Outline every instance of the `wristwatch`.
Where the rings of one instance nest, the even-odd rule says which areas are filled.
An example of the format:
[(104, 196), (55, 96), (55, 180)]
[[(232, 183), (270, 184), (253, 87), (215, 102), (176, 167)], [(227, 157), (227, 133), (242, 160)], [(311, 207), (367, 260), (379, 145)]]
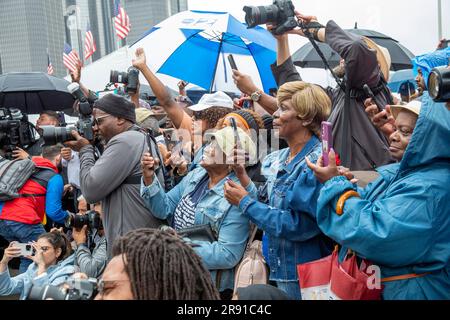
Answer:
[(258, 102), (262, 95), (262, 92), (259, 90), (256, 91), (250, 94), (252, 95), (250, 95), (251, 99), (255, 102)]

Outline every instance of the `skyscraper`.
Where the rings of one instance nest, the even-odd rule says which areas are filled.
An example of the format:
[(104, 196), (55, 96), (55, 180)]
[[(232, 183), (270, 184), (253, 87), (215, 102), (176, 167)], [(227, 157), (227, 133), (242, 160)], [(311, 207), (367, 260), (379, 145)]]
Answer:
[(47, 47), (54, 70), (54, 75), (60, 77), (67, 76), (67, 71), (62, 64), (62, 55), (65, 41), (83, 57), (84, 41), (87, 24), (90, 23), (92, 33), (97, 45), (97, 50), (91, 58), (93, 62), (116, 50), (125, 43), (130, 45), (140, 38), (144, 33), (163, 20), (176, 13), (187, 9), (187, 0), (121, 0), (121, 4), (126, 10), (131, 22), (131, 31), (124, 42), (119, 42), (114, 30), (112, 22), (114, 9), (114, 0), (1, 0), (0, 23), (0, 73), (20, 71), (24, 72), (35, 71), (47, 72)]
[(127, 1), (121, 0), (130, 18), (131, 24), (131, 31), (126, 40), (128, 45), (132, 44), (136, 41), (147, 31), (157, 24), (170, 16), (179, 12), (187, 10), (187, 0), (125, 0)]
[(56, 76), (62, 76), (66, 74), (65, 70), (62, 63), (62, 46), (65, 37), (64, 18), (62, 14), (62, 5), (61, 0), (2, 0), (0, 14), (0, 58), (0, 70), (4, 73), (16, 71), (36, 71), (47, 72), (47, 48), (52, 61)]

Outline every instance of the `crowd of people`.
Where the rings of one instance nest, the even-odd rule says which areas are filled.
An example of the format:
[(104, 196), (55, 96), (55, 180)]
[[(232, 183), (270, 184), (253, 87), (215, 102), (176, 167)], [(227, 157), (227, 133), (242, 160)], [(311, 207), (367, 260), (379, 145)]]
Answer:
[[(351, 34), (332, 20), (323, 25), (315, 17), (296, 14), (304, 26), (277, 36), (277, 59), (271, 67), (278, 86), (275, 94), (266, 93), (255, 85), (250, 75), (233, 69), (233, 79), (243, 96), (234, 98), (223, 92), (205, 93), (196, 104), (186, 94), (186, 81), (179, 82), (180, 95), (174, 98), (148, 66), (144, 49), (137, 49), (132, 64), (145, 78), (157, 99), (158, 105), (151, 106), (140, 98), (138, 90), (127, 97), (109, 94), (99, 99), (80, 83), (81, 66), (71, 74), (93, 106), (94, 141), (90, 141), (76, 131), (72, 131), (73, 140), (52, 146), (42, 146), (42, 139), (28, 150), (16, 149), (12, 155), (17, 159), (31, 158), (38, 169), (21, 189), (18, 199), (0, 202), (0, 235), (10, 242), (0, 262), (0, 295), (16, 294), (26, 300), (33, 286), (61, 285), (71, 278), (98, 278), (96, 299), (177, 299), (226, 300), (235, 297), (242, 299), (302, 299), (297, 265), (328, 257), (338, 244), (340, 261), (344, 261), (349, 249), (380, 268), (384, 299), (450, 299), (450, 102), (437, 103), (427, 94), (427, 84), (420, 66), (416, 80), (419, 90), (407, 83), (401, 86), (398, 99), (388, 88), (390, 61), (389, 52), (369, 39)], [(289, 33), (292, 37), (313, 35), (315, 41), (326, 43), (342, 56), (341, 64), (333, 71), (341, 81), (335, 88), (325, 88), (302, 80), (292, 61), (288, 41)], [(248, 247), (250, 235), (256, 228), (269, 273), (268, 283), (235, 290), (236, 271)], [(331, 121), (334, 142), (326, 165), (322, 151), (321, 123)], [(54, 111), (43, 111), (35, 125), (41, 134), (43, 126), (60, 124)], [(19, 276), (10, 276), (8, 263), (20, 256)], [(17, 242), (32, 244), (35, 254), (22, 256)], [(373, 100), (365, 95), (363, 85), (368, 85), (374, 93)]]

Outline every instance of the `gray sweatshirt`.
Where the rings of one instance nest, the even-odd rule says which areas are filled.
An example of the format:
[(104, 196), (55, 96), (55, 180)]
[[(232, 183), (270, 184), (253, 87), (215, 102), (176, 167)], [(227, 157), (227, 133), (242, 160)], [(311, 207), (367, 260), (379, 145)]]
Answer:
[(85, 273), (89, 277), (97, 278), (101, 275), (103, 271), (106, 266), (107, 260), (107, 252), (106, 238), (101, 236), (92, 252), (89, 249), (86, 244), (80, 244), (77, 248), (75, 252), (75, 265), (80, 268), (80, 272)]
[(103, 222), (107, 243), (108, 260), (112, 258), (112, 248), (115, 238), (137, 228), (156, 228), (163, 224), (161, 220), (156, 219), (146, 207), (140, 195), (140, 184), (122, 184), (127, 177), (141, 174), (140, 160), (144, 152), (148, 151), (148, 146), (145, 135), (140, 132), (130, 130), (114, 136), (107, 144), (101, 157), (95, 162), (93, 145), (84, 146), (80, 151), (80, 183), (82, 193), (88, 203), (102, 202)]

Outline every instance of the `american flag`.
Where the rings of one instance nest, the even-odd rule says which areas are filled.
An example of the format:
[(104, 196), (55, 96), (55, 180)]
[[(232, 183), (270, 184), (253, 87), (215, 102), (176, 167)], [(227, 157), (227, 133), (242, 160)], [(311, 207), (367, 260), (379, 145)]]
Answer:
[(85, 54), (84, 60), (86, 60), (94, 54), (95, 51), (96, 53), (96, 45), (94, 40), (93, 35), (91, 31), (90, 25), (88, 22), (85, 38), (84, 54)]
[(49, 75), (53, 75), (54, 71), (50, 58), (48, 51), (47, 50), (48, 64), (47, 68), (47, 72)]
[(131, 27), (129, 18), (127, 14), (123, 8), (121, 7), (120, 2), (119, 0), (115, 0), (114, 25), (116, 32), (117, 36), (121, 39), (123, 39), (127, 36), (130, 31), (130, 27)]
[(64, 65), (69, 71), (74, 72), (77, 70), (77, 66), (82, 63), (81, 62), (78, 55), (75, 50), (73, 50), (69, 44), (65, 43), (64, 47), (63, 58), (63, 63)]

